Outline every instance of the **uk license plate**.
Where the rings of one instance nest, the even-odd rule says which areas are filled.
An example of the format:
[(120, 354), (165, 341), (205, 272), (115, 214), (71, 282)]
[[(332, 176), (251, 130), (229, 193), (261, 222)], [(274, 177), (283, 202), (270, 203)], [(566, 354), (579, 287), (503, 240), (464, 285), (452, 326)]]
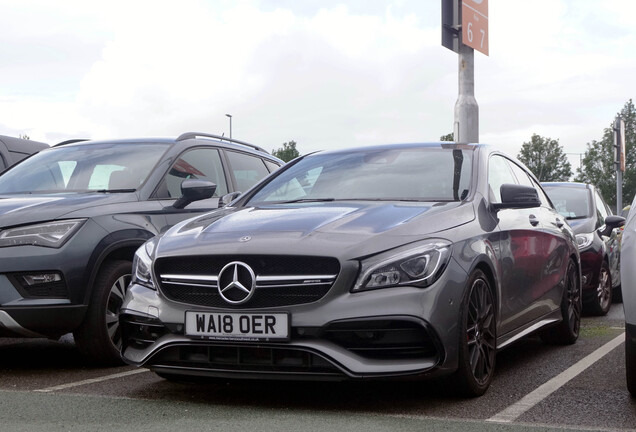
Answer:
[(185, 311), (185, 332), (187, 336), (201, 337), (220, 340), (254, 341), (275, 340), (289, 340), (289, 314), (285, 313), (215, 313), (191, 311)]

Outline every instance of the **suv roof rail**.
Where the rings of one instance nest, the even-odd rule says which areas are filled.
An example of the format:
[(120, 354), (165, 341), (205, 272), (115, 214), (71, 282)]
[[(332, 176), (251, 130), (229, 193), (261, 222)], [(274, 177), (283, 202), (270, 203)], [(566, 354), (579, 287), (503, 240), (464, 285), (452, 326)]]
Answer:
[(256, 145), (223, 136), (216, 135), (207, 133), (195, 132), (187, 132), (180, 135), (175, 141), (182, 141), (187, 139), (191, 139), (199, 137), (213, 138), (238, 144), (246, 146), (262, 152), (269, 153), (264, 149)]
[(70, 139), (56, 144), (52, 147), (60, 146), (73, 143), (79, 142), (88, 141), (88, 139)]

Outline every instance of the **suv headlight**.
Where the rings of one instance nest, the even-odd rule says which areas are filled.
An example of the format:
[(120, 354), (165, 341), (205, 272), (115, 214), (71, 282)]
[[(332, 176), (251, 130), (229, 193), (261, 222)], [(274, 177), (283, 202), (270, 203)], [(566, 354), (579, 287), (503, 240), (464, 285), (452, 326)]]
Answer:
[(586, 233), (584, 234), (576, 234), (576, 238), (578, 249), (581, 250), (585, 249), (591, 245), (594, 239), (594, 233)]
[(360, 275), (352, 291), (354, 292), (368, 290), (401, 286), (427, 287), (440, 277), (450, 258), (450, 249), (451, 243), (445, 240), (433, 239), (426, 242), (399, 248), (362, 260)]
[(74, 219), (70, 220), (54, 221), (5, 229), (0, 232), (0, 247), (5, 247), (26, 245), (30, 245), (54, 248), (60, 248), (82, 226), (86, 219)]
[(152, 262), (157, 241), (157, 237), (153, 237), (138, 248), (133, 259), (132, 283), (136, 283), (151, 289), (156, 289), (152, 275)]

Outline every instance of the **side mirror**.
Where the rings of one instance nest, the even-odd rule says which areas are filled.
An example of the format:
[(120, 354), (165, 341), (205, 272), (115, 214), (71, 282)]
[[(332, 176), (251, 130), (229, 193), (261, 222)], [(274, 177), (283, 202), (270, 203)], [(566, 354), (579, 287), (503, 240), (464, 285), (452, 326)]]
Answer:
[(605, 226), (598, 230), (600, 235), (605, 236), (610, 236), (613, 230), (624, 225), (626, 220), (623, 216), (612, 215), (607, 217), (606, 217), (604, 222)]
[(219, 208), (225, 207), (226, 206), (232, 201), (236, 198), (241, 195), (242, 192), (238, 191), (236, 191), (227, 194), (220, 198), (219, 203)]
[(183, 209), (192, 202), (210, 198), (213, 196), (216, 190), (216, 184), (206, 180), (188, 179), (182, 182), (181, 187), (182, 196), (175, 201), (173, 207), (177, 209)]
[(493, 203), (492, 205), (495, 210), (506, 209), (516, 209), (541, 207), (541, 202), (535, 187), (515, 184), (503, 184), (500, 188), (502, 203)]

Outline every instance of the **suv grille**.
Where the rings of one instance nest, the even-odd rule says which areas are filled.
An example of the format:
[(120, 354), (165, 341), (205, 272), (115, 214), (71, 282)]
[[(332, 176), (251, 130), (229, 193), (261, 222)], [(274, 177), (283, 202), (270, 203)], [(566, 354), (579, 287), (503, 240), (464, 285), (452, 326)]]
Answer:
[[(227, 308), (263, 308), (304, 304), (319, 300), (329, 291), (339, 272), (340, 266), (337, 259), (326, 257), (285, 256), (189, 256), (181, 257), (158, 258), (155, 264), (155, 271), (161, 291), (171, 300), (201, 306)], [(255, 277), (255, 286), (253, 295), (245, 303), (235, 304), (226, 301), (219, 293), (218, 284), (219, 274), (224, 267), (233, 262), (243, 263), (251, 268)]]

